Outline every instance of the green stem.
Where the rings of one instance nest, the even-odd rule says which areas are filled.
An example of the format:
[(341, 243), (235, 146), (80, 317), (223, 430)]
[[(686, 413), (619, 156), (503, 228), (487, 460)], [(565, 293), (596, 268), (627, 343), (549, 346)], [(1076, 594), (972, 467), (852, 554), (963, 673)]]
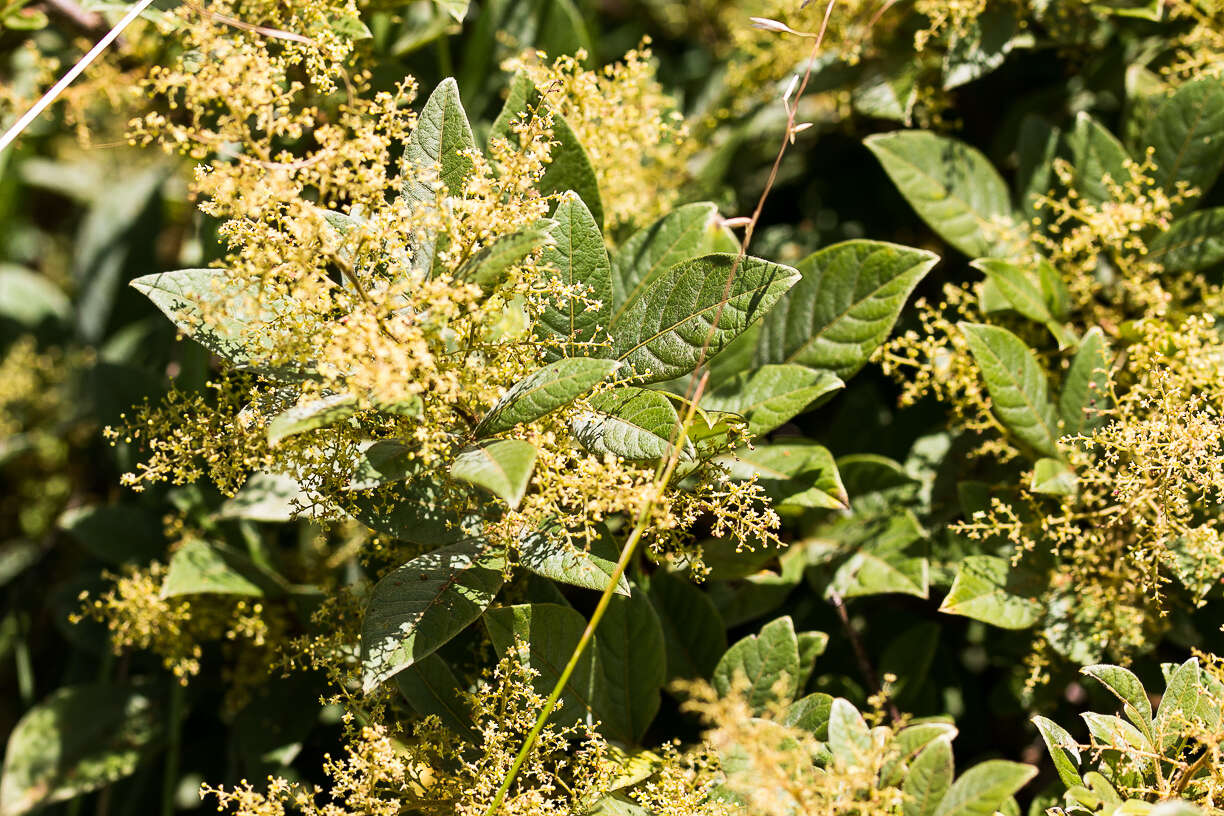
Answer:
[(489, 807), (484, 816), (494, 816), (498, 810), (549, 717), (596, 630), (626, 569), (631, 562), (650, 519), (654, 507), (670, 480), (679, 461), (679, 453), (683, 450), (688, 428), (705, 382), (704, 376), (697, 389), (697, 398), (693, 400), (680, 426), (673, 452), (655, 478), (652, 494), (640, 511), (632, 530), (587, 625), (508, 772)]
[(169, 709), (167, 719), (167, 746), (164, 770), (162, 796), (162, 816), (172, 816), (176, 810), (175, 801), (177, 792), (180, 764), (182, 720), (185, 689), (179, 678), (172, 676), (169, 697)]

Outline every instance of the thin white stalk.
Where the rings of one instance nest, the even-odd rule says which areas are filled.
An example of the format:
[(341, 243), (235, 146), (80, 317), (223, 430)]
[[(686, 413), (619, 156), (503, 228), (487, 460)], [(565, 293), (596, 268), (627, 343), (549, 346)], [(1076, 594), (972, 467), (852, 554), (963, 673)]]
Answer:
[(153, 0), (139, 0), (117, 24), (103, 37), (96, 43), (94, 47), (73, 65), (56, 84), (49, 89), (29, 110), (0, 137), (0, 154), (47, 108), (51, 105), (66, 88), (74, 82), (95, 59), (112, 44), (133, 21), (147, 8), (152, 4)]

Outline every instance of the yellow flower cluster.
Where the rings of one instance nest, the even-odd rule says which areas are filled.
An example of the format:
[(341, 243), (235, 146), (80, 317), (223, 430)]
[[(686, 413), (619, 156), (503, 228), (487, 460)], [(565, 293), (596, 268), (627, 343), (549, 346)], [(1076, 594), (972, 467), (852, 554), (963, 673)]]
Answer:
[(588, 54), (580, 50), (572, 56), (561, 56), (548, 64), (546, 53), (528, 53), (505, 64), (506, 70), (525, 70), (556, 111), (570, 124), (590, 156), (605, 209), (605, 218), (609, 230), (650, 223), (669, 209), (687, 177), (686, 162), (694, 148), (675, 100), (663, 90), (656, 77), (656, 67), (646, 41), (639, 48), (626, 53), (622, 60), (595, 71), (582, 68)]

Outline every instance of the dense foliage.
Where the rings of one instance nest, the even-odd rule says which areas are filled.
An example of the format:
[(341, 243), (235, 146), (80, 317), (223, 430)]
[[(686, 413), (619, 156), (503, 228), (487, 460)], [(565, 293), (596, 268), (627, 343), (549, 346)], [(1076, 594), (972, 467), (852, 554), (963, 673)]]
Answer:
[[(0, 156), (0, 628), (1, 816), (51, 809), (104, 816), (199, 809), (251, 816), (862, 814), (866, 816), (1188, 816), (1224, 810), (1224, 338), (1214, 323), (1224, 306), (1224, 5), (1214, 0), (913, 0), (483, 0), (188, 0), (154, 4)], [(3, 118), (15, 119), (130, 8), (126, 4), (16, 1), (0, 10)]]

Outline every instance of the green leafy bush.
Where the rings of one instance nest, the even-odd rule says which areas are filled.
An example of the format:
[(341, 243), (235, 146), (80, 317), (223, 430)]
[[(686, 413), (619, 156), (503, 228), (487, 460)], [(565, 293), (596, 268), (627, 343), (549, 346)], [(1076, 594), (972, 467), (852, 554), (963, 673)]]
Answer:
[[(149, 7), (0, 157), (0, 446), (1, 720), (7, 725), (0, 814), (219, 810), (244, 816), (573, 814), (577, 816), (1175, 814), (1216, 812), (1224, 792), (1221, 580), (1224, 576), (1224, 344), (1214, 322), (1223, 309), (1224, 9), (1213, 2), (706, 2), (228, 0)], [(134, 7), (58, 2), (3, 9), (4, 113), (13, 122), (71, 61)]]

